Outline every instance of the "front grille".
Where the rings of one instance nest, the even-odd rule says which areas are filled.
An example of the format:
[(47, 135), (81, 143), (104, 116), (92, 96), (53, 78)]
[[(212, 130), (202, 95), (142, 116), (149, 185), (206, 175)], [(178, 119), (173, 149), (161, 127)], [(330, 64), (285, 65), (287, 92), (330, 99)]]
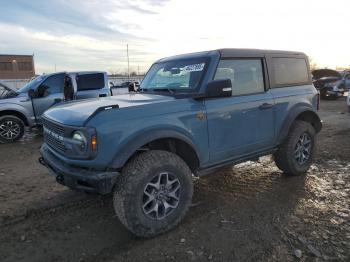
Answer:
[(43, 123), (44, 127), (48, 128), (50, 130), (56, 133), (63, 134), (64, 134), (64, 127), (59, 125), (60, 124), (57, 124), (46, 119), (43, 119)]
[(50, 121), (46, 119), (43, 119), (43, 126), (44, 130), (43, 131), (44, 137), (44, 141), (51, 147), (57, 151), (62, 152), (62, 153), (66, 152), (66, 148), (62, 139), (64, 136), (64, 131), (65, 131), (64, 127), (60, 125)]

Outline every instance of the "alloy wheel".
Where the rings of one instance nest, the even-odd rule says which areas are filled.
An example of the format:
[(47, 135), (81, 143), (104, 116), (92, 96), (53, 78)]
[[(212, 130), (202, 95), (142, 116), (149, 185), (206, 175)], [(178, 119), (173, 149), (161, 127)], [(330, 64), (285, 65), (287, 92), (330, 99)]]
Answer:
[(147, 183), (144, 189), (142, 203), (142, 208), (145, 215), (149, 218), (156, 220), (162, 220), (173, 212), (177, 207), (179, 203), (179, 198), (181, 189), (181, 185), (179, 181), (173, 174), (167, 172), (163, 172), (153, 177), (151, 181)]
[(11, 140), (15, 139), (20, 135), (21, 129), (19, 124), (11, 120), (8, 120), (1, 123), (0, 124), (0, 137), (7, 140)]
[(304, 132), (306, 133), (301, 134), (295, 146), (294, 151), (294, 157), (298, 164), (301, 165), (305, 164), (310, 158), (311, 154), (312, 142), (311, 137), (308, 133)]

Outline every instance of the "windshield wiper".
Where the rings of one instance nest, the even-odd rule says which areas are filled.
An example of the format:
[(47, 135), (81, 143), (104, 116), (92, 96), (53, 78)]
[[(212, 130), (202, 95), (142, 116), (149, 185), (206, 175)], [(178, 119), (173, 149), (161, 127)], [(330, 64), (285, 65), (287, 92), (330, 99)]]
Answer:
[(162, 92), (166, 91), (170, 93), (170, 94), (174, 94), (175, 93), (175, 89), (167, 88), (158, 88), (153, 90)]

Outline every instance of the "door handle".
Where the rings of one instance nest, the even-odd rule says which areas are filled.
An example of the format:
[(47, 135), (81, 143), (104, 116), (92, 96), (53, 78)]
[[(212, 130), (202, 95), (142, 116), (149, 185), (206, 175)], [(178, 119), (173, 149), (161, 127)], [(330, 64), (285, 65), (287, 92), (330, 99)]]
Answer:
[(263, 103), (263, 104), (259, 106), (259, 109), (263, 110), (268, 109), (273, 107), (275, 105), (268, 103)]

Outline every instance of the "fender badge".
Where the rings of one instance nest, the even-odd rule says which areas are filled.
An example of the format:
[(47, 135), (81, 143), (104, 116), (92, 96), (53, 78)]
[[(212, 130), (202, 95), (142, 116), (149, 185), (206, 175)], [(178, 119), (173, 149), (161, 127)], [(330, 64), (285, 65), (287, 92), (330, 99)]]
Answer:
[(199, 112), (200, 113), (197, 113), (196, 117), (198, 118), (196, 119), (203, 120), (205, 116), (203, 112)]

